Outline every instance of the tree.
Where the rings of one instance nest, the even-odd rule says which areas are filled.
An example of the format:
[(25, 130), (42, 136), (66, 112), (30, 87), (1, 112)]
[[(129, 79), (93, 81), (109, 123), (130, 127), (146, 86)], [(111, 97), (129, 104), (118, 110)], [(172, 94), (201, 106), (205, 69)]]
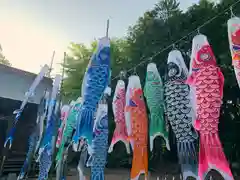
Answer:
[(0, 44), (0, 64), (5, 64), (3, 65), (11, 66), (11, 62), (10, 64), (9, 60), (6, 59), (2, 52), (2, 48)]
[[(226, 22), (230, 17), (230, 11), (224, 12), (236, 0), (222, 0), (216, 4), (215, 1), (201, 0), (198, 5), (191, 6), (186, 12), (182, 12), (179, 8), (179, 3), (175, 0), (160, 0), (153, 9), (145, 12), (138, 20), (135, 25), (130, 27), (126, 39), (116, 39), (111, 42), (112, 54), (112, 62), (111, 66), (113, 71), (113, 76), (118, 75), (119, 71), (125, 69), (130, 70), (128, 75), (132, 74), (135, 66), (140, 63), (142, 64), (135, 69), (140, 78), (142, 83), (144, 84), (146, 69), (146, 64), (152, 61), (156, 63), (162, 77), (164, 77), (168, 53), (172, 50), (171, 44), (175, 42), (175, 47), (181, 51), (188, 67), (189, 61), (189, 52), (191, 52), (192, 38), (198, 33), (197, 29), (201, 26), (199, 31), (207, 36), (212, 47), (218, 63), (222, 70), (225, 77), (224, 95), (219, 127), (220, 131), (220, 137), (223, 143), (224, 149), (229, 159), (230, 155), (236, 153), (233, 151), (240, 151), (240, 135), (238, 132), (240, 128), (240, 108), (239, 104), (240, 100), (239, 88), (231, 65), (231, 57), (229, 47)], [(92, 53), (93, 47), (87, 49), (84, 45), (75, 45), (71, 51), (82, 55), (77, 55), (74, 60), (72, 55), (68, 64), (67, 72), (68, 77), (65, 81), (65, 89), (66, 93), (75, 93), (75, 97), (79, 95), (82, 78), (84, 72), (90, 56)], [(234, 8), (235, 14), (239, 13), (240, 2)], [(202, 26), (205, 22), (217, 15), (219, 16), (212, 21)], [(112, 81), (112, 87), (115, 87), (116, 81)], [(168, 158), (174, 155), (173, 151)], [(114, 130), (110, 127), (110, 133)], [(231, 149), (234, 144), (235, 150)]]
[[(224, 99), (223, 97), (222, 113), (220, 119), (220, 138), (222, 139), (226, 153), (229, 158), (233, 152), (232, 147), (234, 144), (238, 144), (238, 151), (240, 151), (240, 137), (237, 131), (240, 127), (239, 118), (239, 90), (231, 63), (231, 59), (227, 34), (227, 21), (230, 17), (230, 11), (223, 13), (236, 0), (222, 0), (219, 4), (205, 0), (201, 0), (198, 5), (193, 5), (184, 13), (178, 9), (176, 1), (172, 0), (162, 0), (151, 10), (147, 12), (141, 17), (139, 19), (137, 23), (129, 29), (128, 39), (129, 47), (129, 57), (134, 65), (148, 59), (156, 63), (162, 76), (165, 74), (165, 66), (168, 53), (172, 48), (164, 49), (174, 42), (181, 38), (183, 38), (174, 45), (183, 53), (187, 66), (189, 63), (189, 57), (187, 52), (191, 52), (192, 39), (197, 33), (196, 29), (210, 19), (219, 14), (221, 15), (209, 23), (199, 29), (201, 33), (206, 34), (213, 49), (218, 62), (225, 76)], [(145, 65), (150, 61), (146, 61), (142, 66), (138, 67), (137, 72), (144, 84), (145, 77)], [(168, 16), (158, 16), (163, 12), (168, 12)], [(240, 6), (240, 2), (234, 8), (235, 12)], [(174, 9), (174, 12), (169, 10)], [(191, 31), (192, 33), (188, 35)]]

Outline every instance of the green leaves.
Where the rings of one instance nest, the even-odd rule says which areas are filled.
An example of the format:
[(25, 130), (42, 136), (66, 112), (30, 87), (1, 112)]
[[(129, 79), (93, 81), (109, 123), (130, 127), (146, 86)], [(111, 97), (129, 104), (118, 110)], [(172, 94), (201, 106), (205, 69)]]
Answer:
[(2, 48), (0, 44), (0, 64), (5, 64), (3, 65), (11, 66), (11, 62), (10, 64), (9, 60), (6, 59), (2, 52)]
[(65, 72), (66, 78), (64, 79), (63, 86), (63, 92), (64, 96), (63, 100), (67, 101), (75, 99), (79, 97), (80, 93), (81, 85), (84, 74), (91, 55), (91, 50), (86, 48), (84, 44), (79, 44), (71, 43), (69, 47), (69, 53), (66, 58), (65, 64), (63, 66), (65, 70)]

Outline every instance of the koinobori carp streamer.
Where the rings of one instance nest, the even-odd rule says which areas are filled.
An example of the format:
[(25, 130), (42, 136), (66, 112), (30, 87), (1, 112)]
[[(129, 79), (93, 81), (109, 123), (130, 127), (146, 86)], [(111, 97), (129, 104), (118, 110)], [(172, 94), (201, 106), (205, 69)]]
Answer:
[(108, 86), (110, 74), (110, 38), (106, 37), (99, 39), (98, 46), (89, 63), (84, 77), (82, 89), (82, 95), (83, 101), (81, 110), (78, 116), (76, 134), (73, 141), (77, 142), (82, 137), (87, 139), (90, 146), (93, 138), (93, 131), (94, 117), (97, 107), (97, 105), (102, 96), (105, 89)]
[(108, 152), (111, 153), (115, 144), (120, 141), (123, 142), (126, 148), (128, 154), (130, 154), (130, 148), (128, 140), (127, 128), (126, 126), (124, 110), (126, 101), (125, 99), (126, 93), (125, 84), (123, 80), (118, 80), (115, 90), (112, 105), (114, 116), (115, 123), (116, 125), (112, 139)]
[(150, 123), (149, 127), (150, 145), (150, 149), (152, 152), (153, 148), (154, 140), (157, 136), (161, 136), (165, 141), (167, 149), (170, 150), (170, 148), (168, 136), (168, 128), (167, 123), (164, 118), (165, 109), (164, 96), (164, 89), (163, 85), (162, 80), (158, 71), (157, 67), (155, 63), (149, 63), (147, 67), (146, 80), (145, 79), (144, 93), (150, 113)]
[(66, 123), (66, 119), (67, 119), (70, 108), (70, 106), (68, 105), (63, 105), (61, 109), (61, 119), (60, 117), (61, 121), (61, 124), (58, 130), (58, 134), (57, 139), (56, 146), (58, 149), (60, 145), (62, 140), (63, 133)]
[(228, 33), (230, 49), (232, 57), (232, 63), (235, 73), (239, 88), (240, 86), (240, 18), (236, 17), (234, 17), (228, 20)]
[(200, 34), (195, 36), (193, 40), (192, 58), (191, 68), (195, 70), (190, 74), (190, 75), (187, 81), (190, 86), (193, 86), (195, 90), (196, 102), (195, 106), (196, 106), (197, 119), (194, 122), (194, 127), (199, 131), (200, 135), (199, 163), (198, 174), (200, 180), (204, 180), (207, 174), (211, 169), (215, 169), (223, 176), (225, 180), (234, 180), (230, 169), (229, 164), (225, 156), (221, 143), (218, 132), (218, 126), (220, 114), (220, 109), (222, 102), (224, 81), (224, 77), (220, 69), (217, 65), (216, 59), (205, 35)]
[(71, 102), (69, 112), (66, 120), (66, 124), (64, 129), (63, 131), (62, 140), (58, 150), (58, 152), (56, 156), (56, 161), (57, 167), (62, 161), (63, 155), (65, 148), (66, 144), (70, 142), (72, 137), (73, 132), (76, 127), (77, 119), (77, 115), (79, 112), (81, 108), (82, 104), (82, 98), (80, 97), (75, 101), (73, 101)]
[(56, 146), (51, 143), (54, 141), (52, 141), (54, 134), (54, 128), (55, 130), (57, 120), (55, 112), (56, 112), (57, 105), (56, 100), (60, 85), (61, 81), (61, 77), (60, 75), (56, 75), (55, 79), (54, 79), (52, 92), (50, 102), (48, 107), (47, 122), (46, 129), (44, 135), (43, 140), (40, 147), (39, 152), (39, 156), (37, 161), (39, 161), (39, 175), (38, 180), (44, 180), (48, 178), (48, 173), (50, 169), (52, 162), (53, 146)]
[(108, 105), (106, 101), (107, 95), (105, 97), (105, 94), (102, 98), (103, 102), (99, 102), (97, 111), (96, 115), (96, 119), (94, 124), (94, 128), (93, 130), (94, 136), (92, 144), (92, 152), (90, 152), (90, 157), (88, 160), (87, 165), (91, 167), (91, 180), (104, 180), (104, 170), (106, 163), (108, 144)]
[(183, 58), (181, 52), (177, 50), (174, 50), (169, 53), (167, 65), (167, 73), (165, 85), (165, 98), (166, 106), (167, 118), (170, 123), (174, 133), (176, 137), (177, 144), (177, 148), (179, 163), (181, 167), (183, 178), (185, 180), (190, 176), (197, 178), (198, 177), (197, 172), (197, 155), (195, 146), (196, 140), (198, 136), (196, 132), (193, 128), (192, 124), (194, 116), (194, 112), (192, 108), (192, 104), (190, 90), (189, 86), (185, 83), (188, 74), (188, 70), (186, 66)]
[(138, 76), (134, 75), (129, 77), (129, 81), (127, 89), (126, 104), (125, 110), (126, 114), (126, 121), (128, 132), (129, 140), (130, 140), (133, 151), (133, 156), (131, 174), (131, 180), (133, 180), (138, 179), (141, 174), (144, 173), (146, 179), (148, 176), (148, 150), (147, 146), (148, 142), (148, 120), (147, 113), (142, 90), (140, 80)]

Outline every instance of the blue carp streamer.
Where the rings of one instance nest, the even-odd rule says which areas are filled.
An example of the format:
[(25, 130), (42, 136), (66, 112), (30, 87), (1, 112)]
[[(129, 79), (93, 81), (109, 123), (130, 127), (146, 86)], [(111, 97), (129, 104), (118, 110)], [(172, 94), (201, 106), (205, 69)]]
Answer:
[(48, 173), (50, 169), (52, 161), (52, 147), (49, 145), (45, 147), (41, 153), (40, 159), (39, 162), (39, 175), (38, 180), (47, 180), (48, 178)]
[(39, 165), (40, 169), (39, 174), (39, 180), (43, 180), (47, 179), (48, 176), (47, 175), (50, 169), (52, 162), (53, 146), (52, 142), (52, 138), (54, 134), (55, 124), (57, 118), (54, 113), (51, 118), (51, 119), (47, 125), (47, 126), (44, 138), (42, 144), (41, 148), (39, 150)]
[(76, 144), (81, 137), (86, 138), (89, 145), (91, 145), (93, 137), (93, 133), (94, 117), (97, 107), (97, 105), (102, 96), (104, 91), (108, 84), (110, 75), (110, 41), (107, 37), (100, 39), (98, 45), (97, 52), (93, 54), (85, 74), (82, 89), (82, 93), (83, 99), (82, 108), (78, 116), (76, 130), (76, 134), (73, 140)]
[(8, 135), (6, 140), (5, 141), (4, 146), (5, 148), (8, 144), (9, 142), (9, 147), (7, 148), (11, 149), (13, 138), (14, 135), (16, 131), (16, 126), (26, 105), (27, 104), (30, 97), (33, 96), (35, 90), (43, 78), (46, 73), (48, 72), (49, 68), (47, 65), (44, 65), (41, 70), (39, 74), (37, 76), (28, 90), (25, 95), (25, 97), (20, 107), (21, 108), (16, 110), (12, 113), (15, 114), (16, 114), (13, 125)]
[(92, 143), (92, 152), (89, 159), (87, 163), (88, 166), (91, 166), (91, 180), (104, 180), (104, 170), (106, 163), (107, 154), (108, 148), (108, 117), (107, 104), (99, 104), (98, 110), (97, 112), (95, 124), (94, 129), (94, 137)]
[[(31, 164), (33, 157), (35, 148), (37, 141), (37, 132), (35, 131), (33, 131), (29, 138), (29, 145), (28, 150), (25, 161), (24, 162), (23, 167), (21, 169), (20, 173), (18, 177), (18, 180), (23, 179), (28, 171), (30, 167), (29, 167)], [(34, 130), (36, 129), (35, 127)]]
[(25, 179), (25, 175), (26, 177), (29, 171), (30, 171), (31, 163), (35, 155), (41, 140), (43, 130), (44, 122), (47, 112), (47, 107), (49, 95), (49, 92), (45, 90), (44, 95), (41, 99), (40, 103), (38, 107), (37, 117), (36, 122), (33, 127), (32, 132), (28, 140), (28, 151), (26, 157), (26, 158), (22, 167), (20, 173), (18, 177), (18, 180), (23, 179)]
[(39, 159), (40, 170), (38, 179), (40, 180), (44, 180), (48, 178), (48, 175), (47, 175), (50, 169), (52, 162), (52, 155), (54, 151), (55, 144), (53, 144), (53, 141), (56, 130), (57, 121), (59, 114), (58, 112), (59, 108), (58, 103), (56, 103), (56, 100), (60, 83), (61, 81), (61, 77), (60, 75), (56, 75), (53, 85), (51, 100), (48, 107), (48, 111), (47, 122), (46, 131), (45, 131), (43, 140), (41, 146), (39, 150)]

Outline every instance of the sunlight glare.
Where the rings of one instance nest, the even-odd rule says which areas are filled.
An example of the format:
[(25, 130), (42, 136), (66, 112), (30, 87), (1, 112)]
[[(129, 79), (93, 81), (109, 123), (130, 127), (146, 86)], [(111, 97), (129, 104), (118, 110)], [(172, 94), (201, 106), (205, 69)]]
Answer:
[(5, 14), (1, 13), (0, 20), (1, 24), (0, 39), (0, 43), (3, 49), (3, 52), (7, 59), (11, 62), (13, 67), (19, 68), (30, 72), (39, 73), (40, 67), (46, 64), (50, 64), (51, 59), (53, 51), (55, 50), (55, 56), (53, 66), (53, 74), (60, 72), (60, 67), (59, 63), (61, 63), (63, 58), (63, 54), (68, 44), (65, 37), (58, 31), (50, 29), (46, 26), (45, 27), (40, 25), (29, 18), (21, 14), (12, 13), (6, 12)]

